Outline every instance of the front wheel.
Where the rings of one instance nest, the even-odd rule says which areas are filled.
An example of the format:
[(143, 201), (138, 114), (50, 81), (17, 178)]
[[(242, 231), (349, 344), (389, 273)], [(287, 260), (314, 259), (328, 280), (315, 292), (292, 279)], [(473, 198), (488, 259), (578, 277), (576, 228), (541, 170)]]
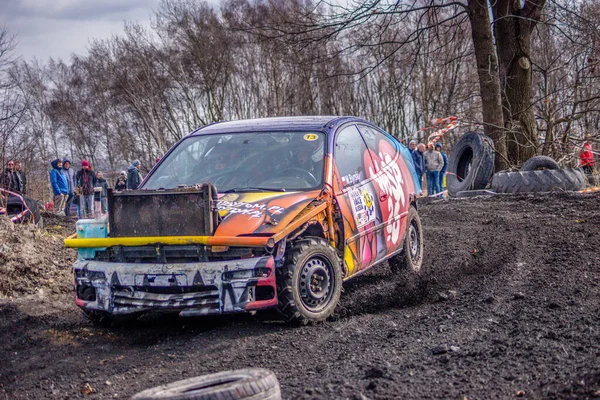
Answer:
[(407, 225), (403, 247), (400, 253), (392, 258), (390, 261), (390, 266), (393, 272), (397, 272), (401, 269), (407, 269), (415, 273), (420, 272), (423, 261), (423, 235), (421, 222), (417, 210), (411, 205), (407, 218)]
[(287, 321), (305, 324), (323, 321), (332, 314), (340, 298), (342, 286), (342, 274), (339, 260), (335, 252), (324, 239), (317, 238), (311, 238), (295, 242), (286, 255), (286, 262), (278, 271), (277, 283), (278, 293), (278, 309)]

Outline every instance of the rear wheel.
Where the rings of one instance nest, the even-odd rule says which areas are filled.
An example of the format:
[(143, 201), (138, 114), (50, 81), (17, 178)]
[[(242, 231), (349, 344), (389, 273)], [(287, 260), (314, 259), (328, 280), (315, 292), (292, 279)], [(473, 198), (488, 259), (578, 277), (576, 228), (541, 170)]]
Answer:
[(409, 212), (407, 219), (407, 226), (403, 246), (403, 248), (399, 254), (391, 258), (389, 264), (392, 272), (396, 273), (404, 269), (408, 270), (414, 273), (420, 272), (423, 261), (423, 235), (421, 222), (417, 211), (415, 207), (411, 206)]
[(305, 324), (323, 321), (332, 314), (340, 298), (342, 285), (342, 274), (339, 260), (335, 252), (324, 239), (317, 238), (311, 238), (296, 242), (287, 253), (285, 265), (278, 269), (277, 285), (278, 293), (278, 309), (287, 321)]

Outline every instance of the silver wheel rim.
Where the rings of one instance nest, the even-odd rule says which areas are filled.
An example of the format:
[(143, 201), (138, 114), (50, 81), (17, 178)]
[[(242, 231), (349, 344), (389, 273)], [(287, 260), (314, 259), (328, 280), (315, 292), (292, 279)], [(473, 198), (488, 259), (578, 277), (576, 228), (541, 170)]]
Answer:
[(420, 236), (417, 221), (414, 219), (410, 222), (408, 235), (409, 239), (409, 253), (411, 260), (411, 266), (414, 271), (417, 272), (420, 270), (420, 260), (421, 256), (420, 247)]
[(319, 257), (313, 257), (306, 261), (302, 267), (299, 278), (299, 291), (301, 300), (305, 308), (312, 312), (317, 312), (321, 311), (326, 307), (333, 295), (333, 269), (327, 261)]

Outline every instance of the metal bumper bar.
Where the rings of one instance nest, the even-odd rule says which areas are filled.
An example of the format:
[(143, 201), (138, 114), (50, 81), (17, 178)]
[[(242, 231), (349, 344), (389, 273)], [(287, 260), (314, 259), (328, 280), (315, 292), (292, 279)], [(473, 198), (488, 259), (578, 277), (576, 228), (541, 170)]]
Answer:
[(216, 314), (242, 312), (277, 306), (276, 285), (273, 256), (265, 256), (231, 261), (160, 264), (125, 263), (81, 260), (76, 261), (73, 267), (75, 277), (77, 305), (87, 310), (103, 311), (113, 314), (128, 314), (143, 311), (179, 311), (181, 316)]

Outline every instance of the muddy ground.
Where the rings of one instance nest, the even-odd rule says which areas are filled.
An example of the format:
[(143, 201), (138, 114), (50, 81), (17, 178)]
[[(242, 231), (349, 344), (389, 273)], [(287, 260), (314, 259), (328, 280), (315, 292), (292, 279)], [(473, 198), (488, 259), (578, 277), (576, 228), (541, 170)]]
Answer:
[[(420, 212), (425, 229), (426, 255), (422, 276), (418, 279), (406, 275), (392, 276), (386, 264), (346, 284), (338, 310), (332, 320), (318, 326), (290, 327), (266, 316), (184, 319), (154, 315), (128, 327), (108, 329), (94, 327), (78, 312), (68, 292), (71, 284), (67, 266), (55, 275), (61, 277), (58, 284), (38, 281), (31, 289), (0, 300), (0, 399), (41, 398), (125, 398), (142, 389), (196, 375), (243, 367), (266, 367), (276, 372), (284, 398), (319, 399), (339, 398), (356, 399), (422, 398), (475, 399), (569, 399), (600, 398), (600, 196), (596, 195), (505, 196), (433, 202), (421, 205)], [(48, 250), (60, 252), (60, 245), (47, 241)], [(57, 266), (47, 260), (42, 269), (57, 271)], [(62, 253), (62, 260), (73, 256)]]

